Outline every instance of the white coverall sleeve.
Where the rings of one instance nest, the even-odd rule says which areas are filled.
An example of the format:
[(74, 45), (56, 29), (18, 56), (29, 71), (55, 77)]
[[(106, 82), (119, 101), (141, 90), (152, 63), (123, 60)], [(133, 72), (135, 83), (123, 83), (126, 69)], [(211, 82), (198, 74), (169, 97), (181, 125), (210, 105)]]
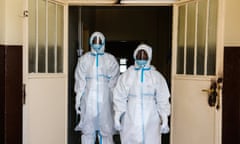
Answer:
[(113, 95), (114, 113), (115, 111), (114, 119), (115, 129), (117, 130), (121, 130), (121, 123), (120, 125), (121, 118), (124, 114), (125, 113), (127, 108), (127, 104), (128, 94), (125, 82), (127, 81), (124, 78), (124, 74), (120, 76), (117, 83), (116, 87), (114, 88)]
[(112, 92), (114, 87), (115, 87), (120, 74), (119, 65), (115, 58), (113, 56), (113, 60), (111, 60), (110, 68), (109, 71), (110, 79), (109, 83), (109, 87), (111, 90)]
[(75, 83), (74, 90), (76, 94), (75, 101), (75, 109), (77, 114), (80, 114), (81, 112), (80, 108), (80, 104), (81, 98), (84, 93), (86, 84), (86, 78), (85, 80), (86, 72), (86, 64), (83, 63), (84, 59), (80, 58), (78, 61), (75, 71)]
[(168, 121), (168, 117), (170, 114), (170, 106), (169, 99), (170, 95), (168, 87), (166, 81), (162, 75), (159, 75), (158, 79), (157, 77), (157, 86), (156, 90), (157, 90), (156, 94), (157, 110), (160, 116), (162, 122), (161, 129), (161, 133), (167, 133), (169, 132)]

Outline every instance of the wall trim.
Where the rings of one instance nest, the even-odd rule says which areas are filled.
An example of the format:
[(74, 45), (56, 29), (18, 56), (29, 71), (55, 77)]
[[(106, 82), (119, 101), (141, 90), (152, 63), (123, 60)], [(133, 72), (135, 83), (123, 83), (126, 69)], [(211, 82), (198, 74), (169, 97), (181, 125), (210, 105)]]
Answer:
[(17, 47), (21, 47), (22, 48), (24, 46), (20, 45), (6, 45), (0, 44), (0, 48), (4, 47), (5, 48)]
[(225, 41), (224, 46), (225, 47), (240, 47), (240, 41)]

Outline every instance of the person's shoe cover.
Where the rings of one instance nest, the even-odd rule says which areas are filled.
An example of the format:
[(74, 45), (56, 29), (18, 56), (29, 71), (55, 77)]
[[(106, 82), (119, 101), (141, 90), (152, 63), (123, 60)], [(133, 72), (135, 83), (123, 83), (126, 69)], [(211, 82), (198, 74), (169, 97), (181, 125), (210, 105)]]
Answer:
[[(83, 134), (90, 134), (94, 133), (98, 131), (104, 136), (111, 135), (115, 132), (113, 120), (112, 97), (112, 91), (115, 86), (120, 73), (119, 69), (119, 65), (114, 56), (108, 53), (104, 52), (104, 45), (98, 53), (92, 49), (92, 51), (86, 53), (78, 59), (78, 62), (75, 71), (75, 88), (74, 88), (76, 95), (76, 100), (75, 104), (76, 114), (80, 114), (80, 121), (75, 130), (81, 130)], [(94, 32), (91, 37), (95, 37), (96, 36), (103, 40), (104, 39), (103, 35), (99, 32)]]
[[(121, 142), (124, 144), (134, 144), (138, 143), (147, 144), (161, 144), (161, 127), (164, 128), (167, 123), (166, 119), (161, 118), (163, 115), (167, 117), (170, 113), (170, 108), (169, 99), (170, 95), (168, 87), (165, 78), (152, 66), (150, 64), (152, 57), (152, 51), (151, 47), (145, 44), (140, 44), (134, 52), (135, 65), (129, 67), (127, 71), (122, 74), (119, 78), (116, 86), (114, 89), (114, 95), (113, 99), (114, 107), (115, 114), (121, 114), (125, 113), (121, 120), (121, 128), (120, 132), (121, 138)], [(148, 56), (147, 63), (142, 67), (136, 62), (137, 58), (136, 59), (137, 53), (141, 50), (146, 51)], [(119, 119), (115, 118), (115, 123), (118, 123)], [(163, 131), (166, 132), (167, 130)]]

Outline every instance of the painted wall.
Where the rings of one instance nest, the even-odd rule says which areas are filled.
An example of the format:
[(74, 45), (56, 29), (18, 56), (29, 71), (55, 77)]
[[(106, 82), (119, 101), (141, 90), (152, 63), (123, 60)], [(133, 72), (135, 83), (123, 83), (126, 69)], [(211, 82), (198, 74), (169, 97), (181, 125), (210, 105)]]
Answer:
[(0, 25), (0, 44), (3, 44), (4, 42), (5, 28), (5, 0), (0, 0), (0, 22), (1, 20)]
[(23, 10), (23, 6), (24, 0), (0, 0), (0, 13), (1, 11), (0, 17), (1, 21), (0, 26), (0, 44), (9, 45), (22, 45), (23, 41), (23, 23), (24, 17), (22, 16)]
[(227, 0), (225, 3), (225, 30), (224, 45), (227, 46), (240, 46), (240, 14), (239, 16), (240, 11), (239, 7), (240, 5), (240, 1), (238, 0)]

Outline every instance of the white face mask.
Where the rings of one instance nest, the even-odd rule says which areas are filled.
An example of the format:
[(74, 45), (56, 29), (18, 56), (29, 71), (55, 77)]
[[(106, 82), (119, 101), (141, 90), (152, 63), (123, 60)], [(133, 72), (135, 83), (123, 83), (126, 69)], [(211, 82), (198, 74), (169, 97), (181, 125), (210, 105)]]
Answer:
[(92, 48), (97, 52), (99, 52), (103, 45), (99, 44), (92, 44)]
[(147, 64), (147, 60), (136, 60), (137, 65), (141, 67), (143, 67)]

